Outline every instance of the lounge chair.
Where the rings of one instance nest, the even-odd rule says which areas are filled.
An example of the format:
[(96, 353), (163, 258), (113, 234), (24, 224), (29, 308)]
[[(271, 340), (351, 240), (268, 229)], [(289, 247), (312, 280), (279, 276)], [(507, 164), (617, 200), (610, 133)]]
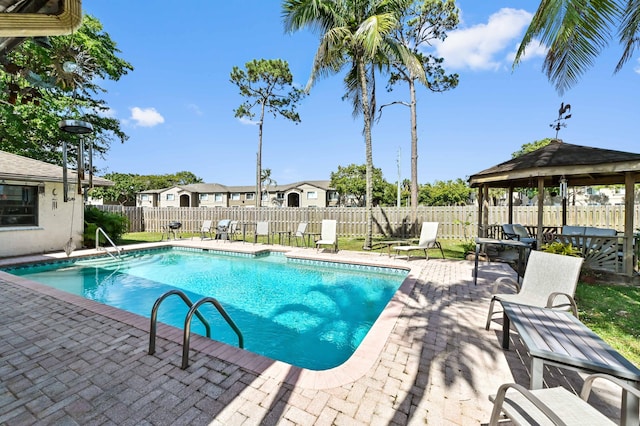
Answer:
[[(498, 426), (503, 412), (513, 423), (521, 425), (540, 425), (544, 424), (565, 425), (615, 425), (615, 423), (587, 402), (590, 395), (594, 380), (599, 378), (607, 380), (618, 386), (622, 389), (623, 400), (629, 397), (629, 393), (640, 398), (640, 391), (630, 384), (609, 375), (598, 373), (589, 376), (585, 379), (580, 396), (562, 387), (528, 390), (520, 385), (512, 383), (501, 385), (497, 394), (488, 398), (495, 403), (488, 426)], [(621, 424), (633, 421), (629, 418), (637, 418), (639, 412), (627, 413), (621, 408)]]
[(425, 259), (428, 259), (428, 250), (432, 248), (436, 248), (440, 249), (442, 257), (444, 258), (444, 254), (441, 246), (437, 239), (437, 237), (439, 222), (423, 222), (422, 224), (420, 237), (418, 245), (406, 245), (394, 246), (393, 248), (396, 252), (396, 256), (403, 252), (407, 252), (407, 260), (409, 260), (411, 252), (417, 250), (423, 250), (425, 254)]
[(209, 234), (209, 238), (213, 238), (212, 220), (204, 220), (202, 224), (200, 232), (200, 237), (202, 241), (205, 238), (207, 234)]
[(298, 225), (297, 230), (293, 233), (291, 235), (294, 239), (296, 242), (296, 246), (299, 246), (299, 239), (301, 239), (303, 248), (305, 245), (305, 239), (306, 231), (308, 224), (307, 222), (300, 222)]
[(334, 252), (338, 252), (338, 244), (336, 232), (337, 224), (337, 220), (322, 220), (321, 228), (321, 232), (320, 239), (315, 242), (317, 250), (322, 245), (329, 245), (333, 247)]
[(230, 220), (228, 219), (224, 219), (219, 221), (218, 222), (215, 231), (215, 239), (227, 240), (228, 239), (228, 235)]
[(256, 229), (254, 237), (254, 243), (257, 243), (258, 237), (259, 236), (266, 236), (267, 238), (267, 244), (271, 244), (271, 236), (269, 222), (267, 221), (260, 221), (256, 223)]
[(238, 229), (238, 221), (234, 220), (231, 220), (229, 224), (228, 236), (228, 240), (235, 240), (239, 230)]
[[(494, 284), (485, 329), (489, 330), (493, 314), (494, 303), (503, 301), (538, 307), (571, 309), (574, 316), (578, 316), (577, 308), (574, 298), (575, 291), (583, 262), (583, 258), (555, 254), (531, 250), (521, 285), (509, 277), (502, 277), (497, 279)], [(518, 292), (514, 294), (497, 294), (498, 288), (502, 283), (514, 285)], [(555, 299), (560, 299), (559, 305)]]

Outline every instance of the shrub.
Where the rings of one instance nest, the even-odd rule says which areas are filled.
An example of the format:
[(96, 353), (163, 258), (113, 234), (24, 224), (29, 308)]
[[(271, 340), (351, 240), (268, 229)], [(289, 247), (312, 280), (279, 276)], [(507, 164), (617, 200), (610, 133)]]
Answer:
[(557, 241), (547, 244), (546, 244), (541, 247), (541, 251), (556, 254), (571, 256), (576, 257), (580, 257), (580, 252), (577, 248), (573, 247), (571, 243), (565, 244)]
[(84, 245), (87, 247), (95, 247), (95, 239), (96, 229), (101, 228), (109, 236), (114, 243), (118, 243), (123, 235), (128, 229), (129, 222), (127, 217), (117, 214), (103, 211), (91, 206), (85, 207), (84, 234)]

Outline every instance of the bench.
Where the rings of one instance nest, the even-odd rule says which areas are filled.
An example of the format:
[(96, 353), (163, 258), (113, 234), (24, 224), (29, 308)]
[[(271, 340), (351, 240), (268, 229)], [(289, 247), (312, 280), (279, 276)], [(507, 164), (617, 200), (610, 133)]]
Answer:
[[(503, 328), (502, 345), (504, 349), (508, 349), (510, 324), (514, 325), (531, 358), (531, 376), (530, 389), (542, 389), (544, 366), (549, 365), (572, 370), (607, 374), (629, 383), (633, 387), (640, 388), (640, 370), (604, 341), (575, 317), (564, 311), (502, 302), (504, 323)], [(622, 402), (621, 425), (638, 425), (640, 404), (636, 396), (623, 391)]]

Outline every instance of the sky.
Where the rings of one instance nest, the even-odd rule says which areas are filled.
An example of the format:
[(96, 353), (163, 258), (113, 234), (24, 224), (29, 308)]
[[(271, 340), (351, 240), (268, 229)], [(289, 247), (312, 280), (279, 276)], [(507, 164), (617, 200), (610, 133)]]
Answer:
[[(190, 0), (177, 7), (175, 1), (90, 0), (83, 2), (83, 11), (98, 18), (134, 70), (115, 82), (103, 81), (110, 115), (120, 120), (123, 131), (130, 137), (125, 143), (114, 142), (105, 158), (93, 159), (100, 173), (169, 174), (189, 170), (207, 183), (230, 185), (255, 185), (258, 127), (253, 123), (234, 118), (234, 110), (244, 101), (229, 78), (233, 66), (243, 67), (253, 59), (282, 59), (288, 62), (296, 85), (303, 87), (308, 81), (319, 38), (309, 30), (285, 34), (280, 2), (268, 0), (241, 0), (226, 2)], [(622, 52), (614, 40), (576, 84), (561, 97), (542, 71), (544, 47), (529, 45), (525, 60), (513, 70), (513, 56), (539, 2), (526, 0), (516, 2), (459, 0), (460, 22), (443, 43), (431, 47), (434, 54), (443, 58), (446, 72), (459, 74), (459, 87), (443, 93), (434, 93), (422, 86), (418, 87), (418, 180), (420, 184), (462, 179), (507, 160), (525, 144), (557, 135), (551, 125), (557, 118), (561, 103), (571, 104), (571, 116), (557, 136), (568, 143), (638, 153), (640, 128), (640, 57), (637, 53), (618, 74), (613, 72)], [(264, 124), (262, 166), (278, 184), (327, 179), (339, 166), (366, 163), (362, 117), (353, 118), (351, 103), (342, 100), (344, 91), (343, 74), (321, 76), (297, 108), (302, 121), (298, 125), (281, 117), (267, 117)], [(402, 106), (388, 107), (373, 128), (373, 162), (389, 183), (410, 178), (410, 110)], [(408, 88), (400, 84), (390, 93), (385, 90), (386, 79), (381, 75), (377, 80), (377, 104), (409, 100)]]

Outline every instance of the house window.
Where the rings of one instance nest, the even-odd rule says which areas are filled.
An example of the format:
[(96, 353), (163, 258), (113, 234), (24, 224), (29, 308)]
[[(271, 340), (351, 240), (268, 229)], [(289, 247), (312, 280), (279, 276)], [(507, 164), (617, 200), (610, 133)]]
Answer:
[(329, 200), (332, 201), (338, 201), (339, 199), (339, 195), (337, 191), (330, 191), (329, 194)]
[(223, 194), (221, 193), (216, 193), (215, 192), (214, 197), (215, 202), (222, 202), (223, 200)]
[(166, 194), (166, 201), (174, 201), (175, 199), (175, 194)]
[(149, 199), (149, 195), (147, 194), (141, 194), (141, 201), (148, 201)]
[(37, 211), (38, 197), (37, 199), (38, 190), (38, 186), (6, 185), (0, 185), (0, 227), (17, 226), (33, 226), (38, 225), (38, 216)]
[(276, 197), (277, 200), (284, 200), (285, 196), (284, 198), (284, 192), (277, 192)]
[(231, 196), (231, 200), (235, 201), (239, 201), (240, 199), (240, 193), (232, 193)]
[(254, 200), (255, 198), (255, 193), (246, 193), (245, 196), (246, 200)]
[(269, 193), (265, 192), (263, 192), (261, 197), (262, 201), (268, 201), (269, 197)]
[(317, 192), (315, 191), (308, 191), (307, 194), (307, 199), (317, 199)]
[(208, 199), (208, 195), (210, 194), (201, 194), (203, 193), (199, 194), (199, 200), (202, 201), (207, 201)]

